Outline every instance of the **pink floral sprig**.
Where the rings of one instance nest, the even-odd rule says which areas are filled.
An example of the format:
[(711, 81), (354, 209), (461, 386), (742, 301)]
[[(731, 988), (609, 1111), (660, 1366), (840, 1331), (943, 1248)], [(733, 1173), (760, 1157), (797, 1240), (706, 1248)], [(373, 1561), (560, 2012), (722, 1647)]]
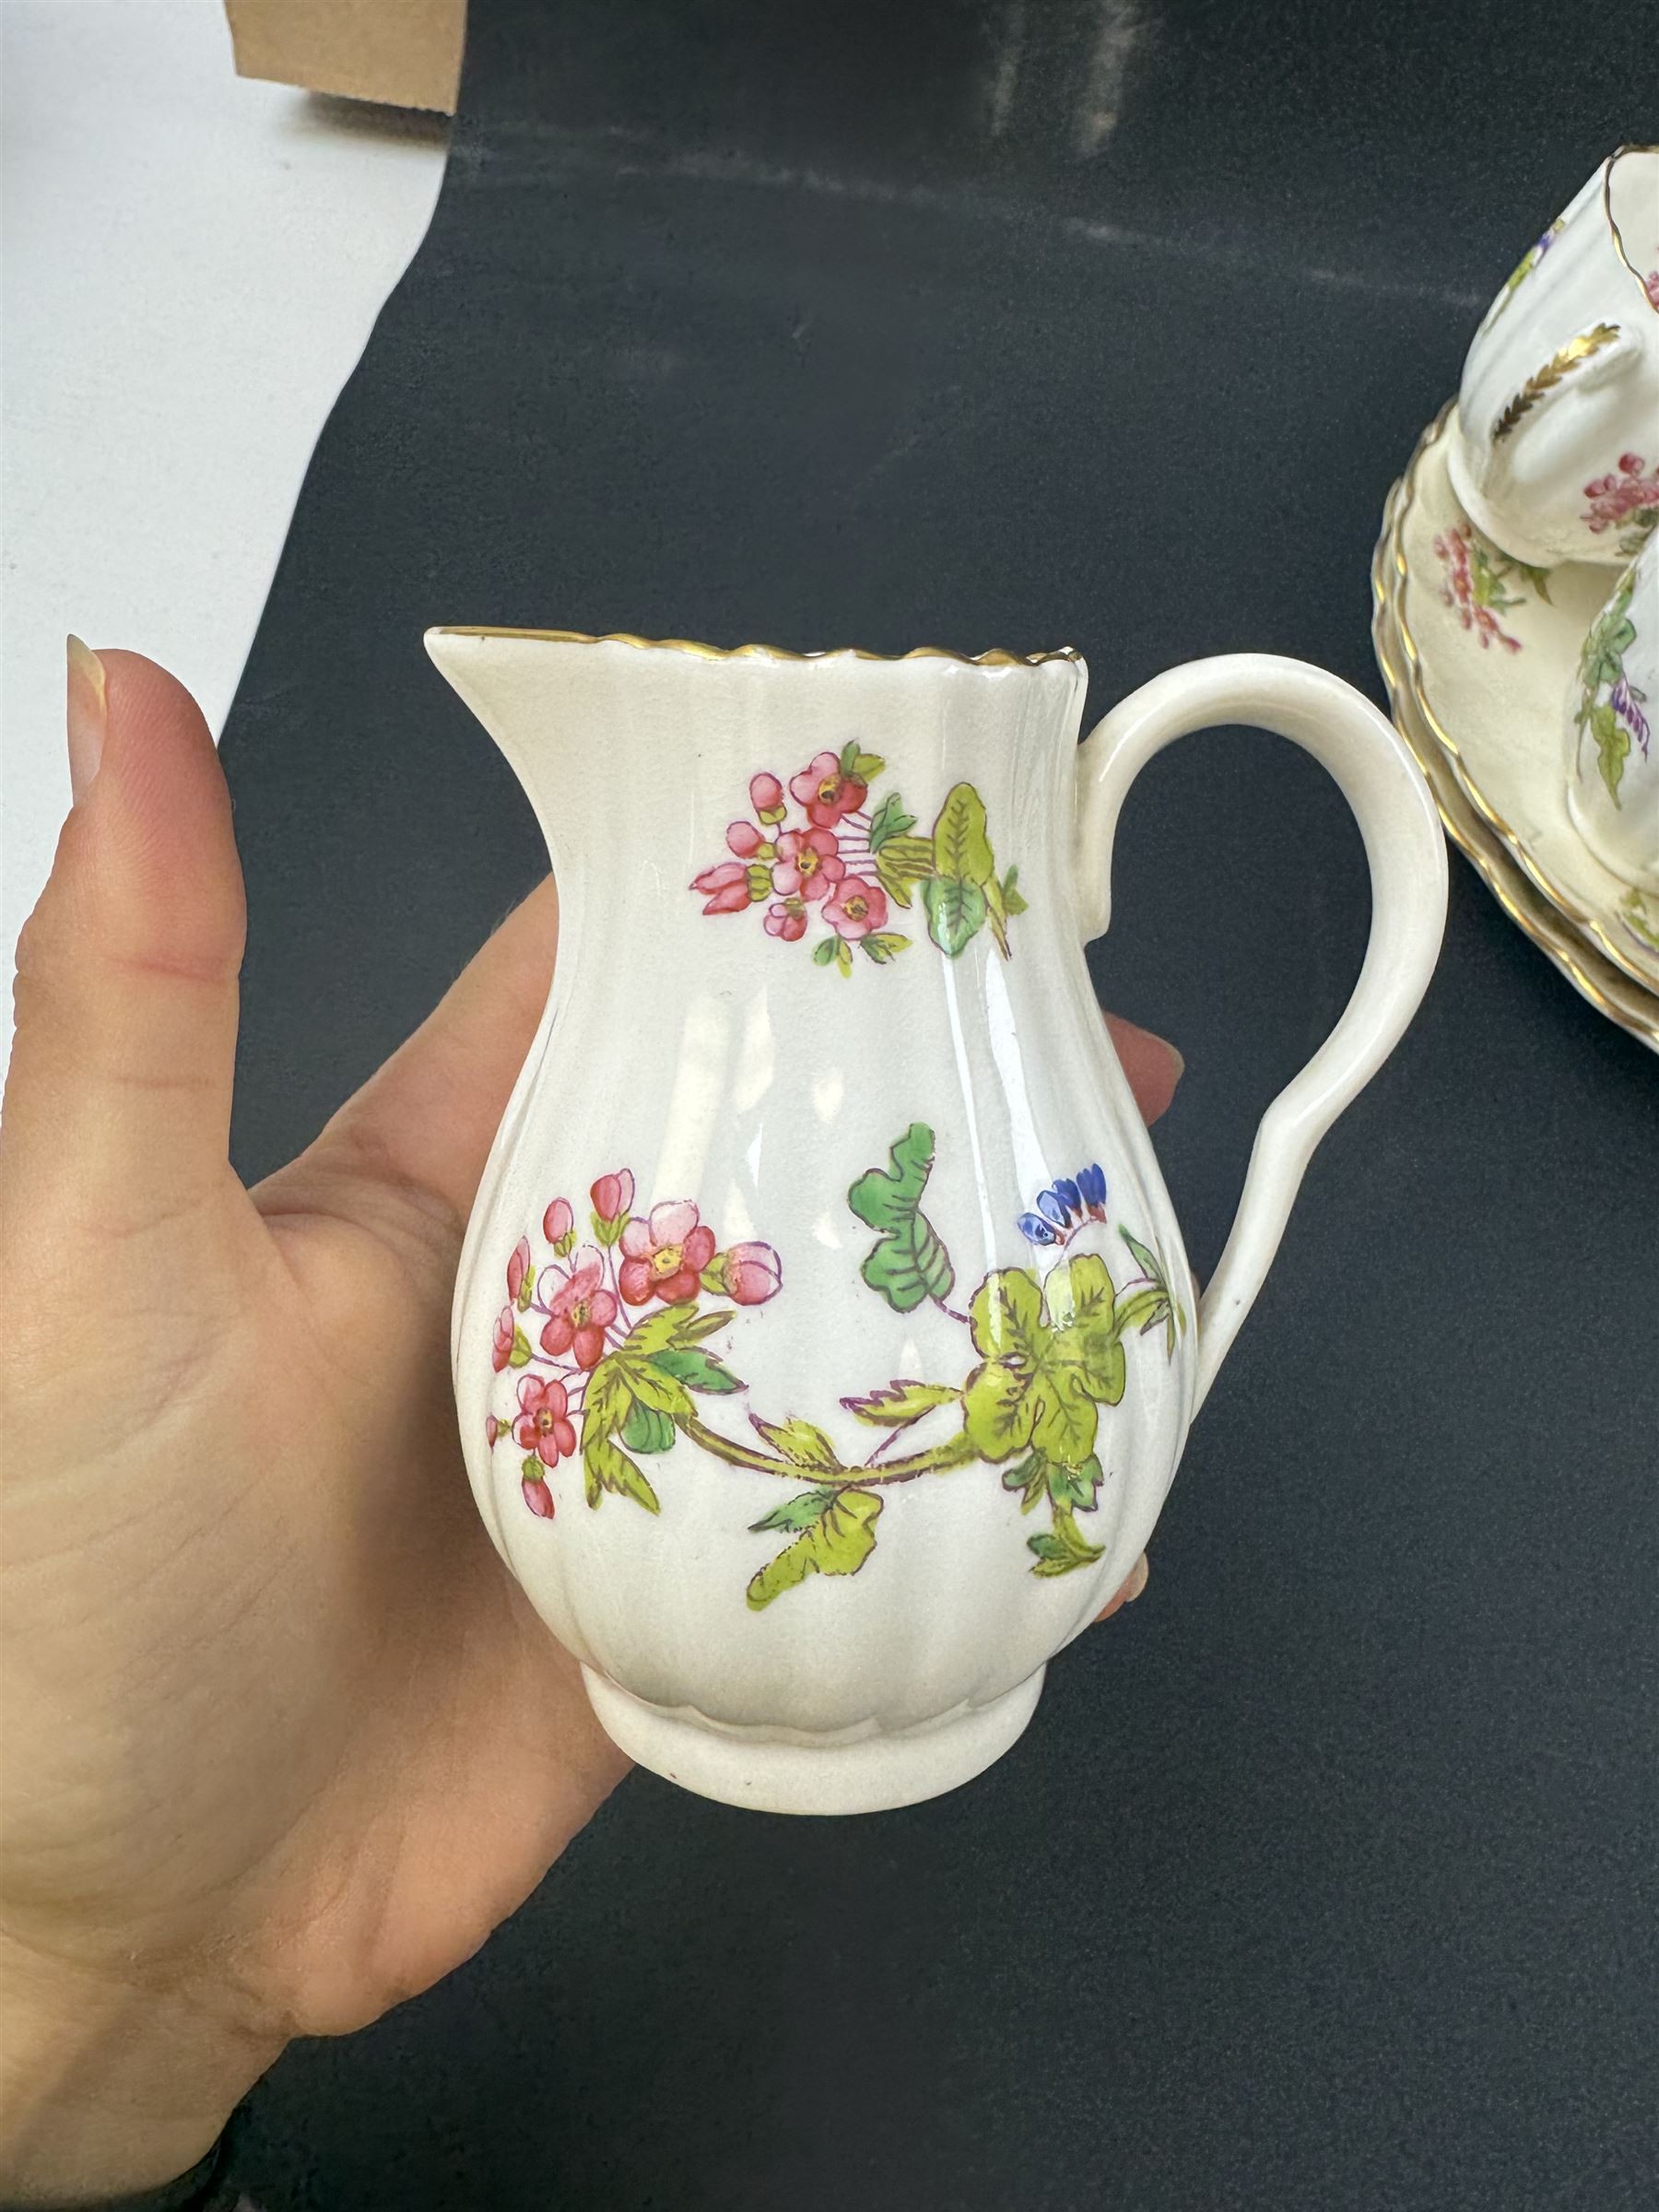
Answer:
[(1434, 549), (1443, 567), (1441, 598), (1456, 614), (1464, 630), (1475, 633), (1483, 651), (1495, 641), (1512, 653), (1522, 651), (1521, 641), (1503, 629), (1496, 613), (1520, 604), (1519, 597), (1505, 591), (1502, 580), (1468, 525), (1460, 523), (1434, 538)]
[[(743, 1240), (722, 1250), (694, 1201), (672, 1199), (636, 1215), (634, 1176), (626, 1169), (596, 1178), (589, 1193), (595, 1243), (576, 1248), (574, 1209), (562, 1195), (549, 1202), (540, 1226), (552, 1254), (537, 1265), (528, 1235), (516, 1241), (504, 1270), (508, 1297), (492, 1331), (491, 1366), (496, 1373), (521, 1369), (514, 1408), (503, 1418), (491, 1410), (485, 1419), (488, 1445), (510, 1440), (526, 1454), (521, 1483), (527, 1507), (540, 1518), (554, 1518), (554, 1501), (545, 1472), (580, 1452), (589, 1385), (611, 1352), (621, 1346), (649, 1306), (688, 1307), (706, 1292), (744, 1307), (764, 1303), (782, 1288), (782, 1267), (776, 1250), (761, 1241)], [(534, 1343), (526, 1331), (539, 1316), (540, 1327)]]
[[(813, 952), (816, 962), (852, 973), (851, 947), (861, 945), (877, 964), (889, 960), (911, 941), (887, 933), (890, 893), (881, 878), (874, 838), (891, 839), (914, 826), (895, 796), (883, 804), (879, 827), (866, 807), (871, 781), (884, 771), (885, 762), (851, 742), (840, 752), (820, 750), (785, 784), (769, 771), (750, 779), (749, 795), (755, 815), (728, 823), (724, 839), (730, 856), (695, 876), (690, 887), (703, 898), (705, 915), (735, 913), (763, 904), (765, 934), (786, 944), (803, 940), (815, 918), (826, 926)], [(791, 803), (800, 811), (792, 824), (789, 819)]]

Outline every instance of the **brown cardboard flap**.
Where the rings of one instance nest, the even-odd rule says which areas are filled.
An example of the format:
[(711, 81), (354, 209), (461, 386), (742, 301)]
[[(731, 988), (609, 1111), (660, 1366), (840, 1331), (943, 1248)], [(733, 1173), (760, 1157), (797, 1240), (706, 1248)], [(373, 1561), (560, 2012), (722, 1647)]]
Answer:
[(465, 24), (465, 0), (225, 0), (237, 71), (243, 76), (291, 84), (320, 92), (451, 113), (454, 112)]

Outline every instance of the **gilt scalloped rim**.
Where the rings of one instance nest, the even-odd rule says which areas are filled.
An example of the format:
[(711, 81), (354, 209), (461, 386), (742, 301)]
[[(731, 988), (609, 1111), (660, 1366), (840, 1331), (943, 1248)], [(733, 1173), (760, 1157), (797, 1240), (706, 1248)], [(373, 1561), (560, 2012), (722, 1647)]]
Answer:
[(789, 663), (807, 663), (843, 659), (892, 664), (932, 659), (985, 668), (1038, 667), (1056, 662), (1083, 667), (1081, 651), (1070, 645), (1031, 653), (1018, 653), (997, 646), (974, 654), (926, 644), (900, 653), (885, 653), (852, 645), (802, 652), (759, 641), (723, 647), (679, 638), (654, 639), (626, 632), (589, 633), (570, 629), (463, 625), (438, 625), (431, 635), (525, 640), (572, 644), (618, 644), (649, 651), (669, 651), (714, 661), (746, 658), (770, 659)]
[[(1478, 816), (1452, 772), (1451, 761), (1417, 715), (1406, 655), (1399, 638), (1394, 602), (1404, 582), (1398, 545), (1406, 487), (1404, 477), (1390, 491), (1371, 566), (1373, 647), (1396, 724), (1430, 783), (1447, 833), (1473, 865), (1500, 907), (1592, 1007), (1659, 1054), (1659, 1000), (1608, 960), (1542, 898)], [(1418, 452), (1439, 433), (1453, 404), (1450, 402), (1419, 441)]]

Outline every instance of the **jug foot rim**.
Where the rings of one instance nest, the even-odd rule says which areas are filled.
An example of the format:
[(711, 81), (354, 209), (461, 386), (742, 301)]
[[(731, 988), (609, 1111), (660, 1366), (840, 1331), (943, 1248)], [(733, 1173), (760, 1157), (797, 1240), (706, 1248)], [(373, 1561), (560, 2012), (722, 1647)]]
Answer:
[(727, 1729), (646, 1702), (584, 1664), (581, 1671), (592, 1708), (611, 1740), (639, 1765), (690, 1792), (734, 1806), (792, 1815), (842, 1815), (894, 1809), (929, 1799), (966, 1783), (994, 1763), (1024, 1732), (1040, 1699), (1045, 1670), (1041, 1667), (1011, 1690), (990, 1701), (902, 1733), (844, 1738), (780, 1740), (772, 1732)]

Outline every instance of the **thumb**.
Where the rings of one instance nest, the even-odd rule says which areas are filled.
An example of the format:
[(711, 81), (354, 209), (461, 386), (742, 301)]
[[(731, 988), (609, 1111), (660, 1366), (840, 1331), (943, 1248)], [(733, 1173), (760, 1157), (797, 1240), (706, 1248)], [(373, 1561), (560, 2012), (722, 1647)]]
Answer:
[(68, 643), (68, 732), (74, 799), (44, 893), (19, 938), (16, 991), (17, 1026), (6, 1085), (0, 1162), (0, 1209), (27, 1234), (47, 1218), (57, 1232), (81, 1223), (124, 1233), (189, 1215), (225, 1189), (244, 902), (227, 789), (204, 717), (187, 691), (160, 667), (133, 653), (95, 654), (74, 638)]

